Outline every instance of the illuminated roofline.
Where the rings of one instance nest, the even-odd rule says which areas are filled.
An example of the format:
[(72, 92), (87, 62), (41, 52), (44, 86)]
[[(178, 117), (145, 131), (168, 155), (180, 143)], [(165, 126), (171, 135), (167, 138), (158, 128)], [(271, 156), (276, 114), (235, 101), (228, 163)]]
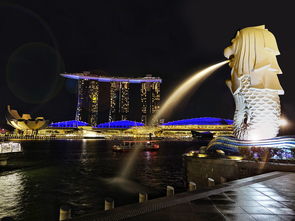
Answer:
[(75, 128), (81, 126), (86, 126), (90, 125), (88, 123), (83, 121), (69, 120), (70, 121), (54, 122), (48, 125), (48, 127), (55, 127), (59, 128), (57, 127), (64, 128)]
[(158, 77), (152, 77), (134, 78), (115, 77), (99, 76), (98, 76), (94, 74), (88, 74), (86, 75), (82, 73), (68, 73), (70, 74), (64, 73), (66, 74), (59, 74), (62, 76), (66, 78), (68, 78), (78, 80), (82, 79), (89, 80), (95, 80), (101, 82), (119, 82), (138, 83), (157, 82), (162, 83), (162, 79)]
[(127, 120), (120, 120), (122, 121), (118, 121), (108, 122), (99, 124), (94, 128), (108, 128), (117, 129), (115, 128), (122, 129), (128, 129), (132, 127), (137, 127), (144, 126), (144, 124), (140, 122), (133, 121)]
[(161, 126), (176, 126), (195, 125), (212, 125), (216, 126), (221, 125), (227, 126), (232, 125), (233, 121), (234, 120), (220, 118), (212, 117), (201, 117), (199, 118), (185, 119), (181, 120), (173, 121), (161, 124)]

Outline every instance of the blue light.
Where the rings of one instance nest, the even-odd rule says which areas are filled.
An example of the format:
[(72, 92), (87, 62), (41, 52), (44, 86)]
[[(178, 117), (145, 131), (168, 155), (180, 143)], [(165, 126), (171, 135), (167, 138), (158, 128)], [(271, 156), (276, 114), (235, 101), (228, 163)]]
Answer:
[(81, 79), (96, 80), (100, 82), (121, 82), (138, 83), (153, 82), (157, 82), (162, 83), (162, 79), (161, 79), (157, 77), (147, 78), (148, 77), (138, 78), (133, 78), (115, 77), (108, 77), (92, 75), (84, 75), (80, 73), (75, 73), (73, 74), (61, 74), (61, 76), (68, 78), (77, 80)]
[(233, 120), (218, 118), (207, 117), (203, 117), (201, 118), (186, 119), (182, 120), (174, 121), (162, 124), (164, 126), (168, 126), (185, 125), (231, 125), (233, 124)]
[(243, 156), (245, 160), (246, 158), (251, 160), (255, 159), (264, 160), (266, 155), (271, 159), (275, 159), (286, 160), (286, 159), (293, 160), (295, 159), (295, 136), (282, 136), (269, 139), (250, 141), (239, 140), (232, 136), (219, 136), (210, 142), (207, 148), (207, 153), (213, 153), (217, 150), (223, 150), (225, 153), (225, 155), (234, 155)]
[(116, 121), (112, 122), (102, 123), (96, 126), (96, 128), (112, 128), (116, 129), (114, 128), (121, 129), (126, 129), (137, 126), (144, 126), (144, 124), (139, 122), (131, 121), (127, 120), (123, 120), (121, 121)]
[(89, 126), (89, 124), (85, 122), (73, 120), (69, 121), (67, 121), (52, 123), (48, 126), (50, 127), (54, 127), (69, 128), (76, 128), (80, 126)]

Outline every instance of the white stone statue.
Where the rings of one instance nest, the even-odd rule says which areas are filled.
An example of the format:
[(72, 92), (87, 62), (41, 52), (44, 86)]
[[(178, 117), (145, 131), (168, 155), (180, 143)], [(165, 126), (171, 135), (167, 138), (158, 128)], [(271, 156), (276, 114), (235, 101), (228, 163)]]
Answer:
[(276, 136), (279, 130), (280, 108), (280, 102), (279, 95), (285, 94), (279, 82), (277, 75), (282, 73), (277, 61), (276, 56), (280, 54), (276, 42), (274, 35), (266, 29), (265, 25), (245, 28), (237, 32), (236, 36), (232, 41), (232, 45), (228, 47), (224, 50), (224, 55), (230, 60), (229, 65), (232, 69), (231, 75), (231, 79), (226, 82), (232, 93), (235, 101), (236, 107), (234, 118), (234, 135), (241, 140), (256, 140), (272, 138)]

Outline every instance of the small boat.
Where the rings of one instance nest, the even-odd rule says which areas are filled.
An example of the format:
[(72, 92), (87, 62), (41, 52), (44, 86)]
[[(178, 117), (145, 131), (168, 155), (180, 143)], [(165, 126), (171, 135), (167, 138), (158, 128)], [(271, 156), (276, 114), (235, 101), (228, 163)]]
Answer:
[(139, 148), (143, 150), (144, 151), (158, 151), (160, 147), (157, 141), (152, 140), (148, 140), (146, 141), (122, 141), (121, 143), (113, 145), (112, 148), (113, 151), (118, 152), (125, 152), (133, 150), (136, 148)]

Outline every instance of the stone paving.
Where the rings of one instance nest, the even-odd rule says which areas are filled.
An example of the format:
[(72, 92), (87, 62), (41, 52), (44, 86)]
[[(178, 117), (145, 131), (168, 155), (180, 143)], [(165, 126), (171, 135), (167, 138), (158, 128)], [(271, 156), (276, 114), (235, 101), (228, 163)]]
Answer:
[(273, 221), (280, 220), (286, 221), (291, 220), (295, 220), (295, 173), (288, 173), (286, 175), (234, 189), (215, 195), (181, 204), (168, 208), (127, 219), (129, 221), (174, 221), (219, 220), (236, 220), (240, 221), (249, 220), (269, 220)]
[(295, 173), (289, 172), (272, 172), (236, 180), (215, 186), (197, 190), (190, 192), (183, 192), (171, 197), (165, 197), (149, 200), (143, 203), (132, 204), (116, 208), (112, 210), (96, 212), (79, 217), (73, 218), (72, 221), (117, 221), (121, 220), (136, 221), (195, 221), (202, 220), (206, 221), (217, 220), (215, 221), (224, 220), (269, 220), (273, 221), (280, 220), (295, 220)]

